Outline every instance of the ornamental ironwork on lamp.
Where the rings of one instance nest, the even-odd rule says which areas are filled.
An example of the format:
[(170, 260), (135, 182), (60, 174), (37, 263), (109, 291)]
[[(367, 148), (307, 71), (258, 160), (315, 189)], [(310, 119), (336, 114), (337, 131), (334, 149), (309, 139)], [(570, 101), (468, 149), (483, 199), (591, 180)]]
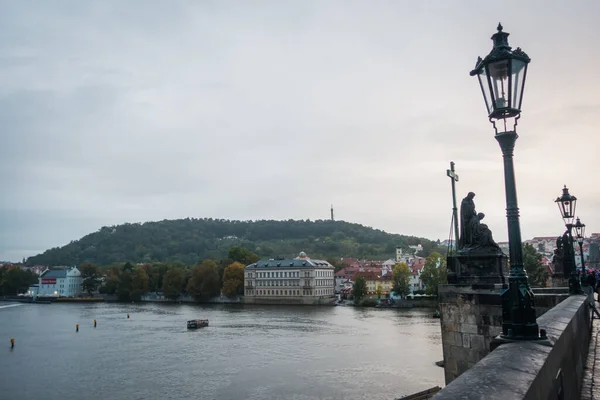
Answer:
[[(484, 58), (478, 57), (475, 68), (470, 72), (471, 76), (477, 75), (484, 100), (489, 119), (493, 123), (497, 134), (496, 121), (501, 119), (504, 123), (504, 131), (515, 129), (517, 120), (520, 116), (528, 65), (531, 60), (527, 54), (518, 47), (514, 51), (508, 43), (509, 33), (503, 31), (503, 27), (499, 23), (496, 34), (492, 35), (493, 47), (490, 53)], [(514, 119), (514, 124), (511, 129), (507, 125), (508, 119)]]

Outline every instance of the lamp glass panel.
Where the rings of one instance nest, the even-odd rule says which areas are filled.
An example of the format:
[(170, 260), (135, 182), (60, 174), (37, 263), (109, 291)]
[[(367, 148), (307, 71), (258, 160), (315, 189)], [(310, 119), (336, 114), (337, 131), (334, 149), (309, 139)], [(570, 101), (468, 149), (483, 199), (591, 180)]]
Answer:
[(488, 115), (493, 111), (492, 104), (492, 96), (489, 88), (490, 88), (485, 68), (482, 68), (481, 72), (477, 75), (480, 85), (484, 99), (486, 108)]
[(509, 97), (508, 99), (509, 92), (508, 81), (509, 71), (509, 60), (501, 60), (490, 64), (489, 63), (488, 69), (490, 76), (491, 83), (493, 94), (493, 104), (495, 111), (509, 107)]
[(521, 106), (521, 97), (523, 90), (525, 79), (526, 67), (526, 63), (520, 60), (512, 59), (512, 79), (511, 86), (512, 84), (511, 103), (510, 107), (515, 108), (520, 110)]

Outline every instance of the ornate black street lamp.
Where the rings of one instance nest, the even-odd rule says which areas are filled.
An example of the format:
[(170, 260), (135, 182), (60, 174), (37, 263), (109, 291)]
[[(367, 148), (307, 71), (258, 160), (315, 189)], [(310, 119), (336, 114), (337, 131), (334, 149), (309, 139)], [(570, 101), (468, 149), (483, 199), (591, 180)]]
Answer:
[(582, 285), (587, 286), (586, 275), (585, 260), (583, 252), (583, 244), (585, 236), (585, 224), (581, 223), (581, 222), (578, 216), (576, 222), (573, 227), (576, 233), (576, 239), (579, 245), (582, 269)]
[[(493, 49), (483, 60), (479, 57), (471, 76), (477, 75), (484, 98), (489, 118), (493, 125), (496, 133), (495, 138), (499, 143), (503, 154), (509, 247), (510, 272), (507, 286), (501, 292), (503, 311), (503, 338), (511, 340), (533, 340), (546, 339), (545, 335), (541, 336), (536, 320), (536, 313), (534, 307), (534, 296), (529, 286), (526, 272), (523, 265), (523, 255), (513, 159), (514, 146), (517, 138), (516, 127), (520, 114), (527, 68), (530, 58), (519, 48), (512, 50), (508, 43), (509, 34), (503, 31), (503, 26), (499, 24), (496, 32), (491, 38), (493, 42)], [(500, 127), (495, 126), (500, 121)]]
[(579, 279), (577, 275), (575, 257), (573, 248), (574, 242), (572, 234), (573, 222), (575, 215), (577, 201), (576, 197), (570, 194), (568, 189), (565, 184), (562, 195), (555, 200), (567, 229), (562, 240), (564, 254), (563, 263), (563, 269), (565, 274), (570, 273), (569, 284), (569, 292), (572, 294), (581, 294), (583, 293)]

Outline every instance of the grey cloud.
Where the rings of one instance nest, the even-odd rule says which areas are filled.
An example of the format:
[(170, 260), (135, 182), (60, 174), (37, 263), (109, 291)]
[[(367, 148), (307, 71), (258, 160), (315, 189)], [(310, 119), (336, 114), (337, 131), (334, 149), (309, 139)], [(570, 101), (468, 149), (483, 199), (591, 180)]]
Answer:
[[(0, 126), (0, 183), (4, 194), (0, 203), (0, 258), (17, 259), (73, 240), (104, 225), (190, 216), (230, 218), (327, 218), (329, 203), (334, 203), (338, 217), (394, 232), (444, 239), (448, 233), (451, 203), (446, 169), (450, 160), (457, 162), (460, 197), (470, 190), (477, 192), (477, 203), (498, 240), (506, 240), (501, 155), (486, 116), (477, 83), (468, 74), (478, 56), (488, 53), (499, 13), (493, 4), (363, 2), (359, 1), (205, 1), (201, 2), (129, 1), (80, 2), (74, 1), (7, 2), (0, 17)], [(598, 81), (594, 79), (598, 56), (591, 50), (600, 32), (594, 17), (600, 12), (597, 2), (570, 4), (508, 2), (505, 7), (522, 11), (500, 16), (514, 46), (521, 46), (533, 57), (515, 158), (524, 237), (559, 233), (561, 228), (552, 200), (565, 182), (579, 198), (590, 232), (600, 221), (594, 211), (600, 195), (593, 185), (594, 162), (600, 142), (596, 118)], [(566, 150), (580, 153), (579, 163), (562, 155)], [(543, 19), (539, 15), (539, 5), (545, 5)], [(572, 60), (581, 60), (574, 72)]]

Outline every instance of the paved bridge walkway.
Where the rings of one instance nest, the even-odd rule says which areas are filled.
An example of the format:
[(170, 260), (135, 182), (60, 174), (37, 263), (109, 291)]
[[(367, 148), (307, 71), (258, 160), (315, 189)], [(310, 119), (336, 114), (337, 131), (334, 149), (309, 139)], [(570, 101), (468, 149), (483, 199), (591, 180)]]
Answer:
[[(600, 319), (597, 318), (597, 315), (593, 315), (591, 336), (590, 341), (588, 356), (585, 368), (582, 387), (581, 400), (600, 400)], [(596, 309), (600, 311), (600, 303), (596, 302), (595, 301)]]

